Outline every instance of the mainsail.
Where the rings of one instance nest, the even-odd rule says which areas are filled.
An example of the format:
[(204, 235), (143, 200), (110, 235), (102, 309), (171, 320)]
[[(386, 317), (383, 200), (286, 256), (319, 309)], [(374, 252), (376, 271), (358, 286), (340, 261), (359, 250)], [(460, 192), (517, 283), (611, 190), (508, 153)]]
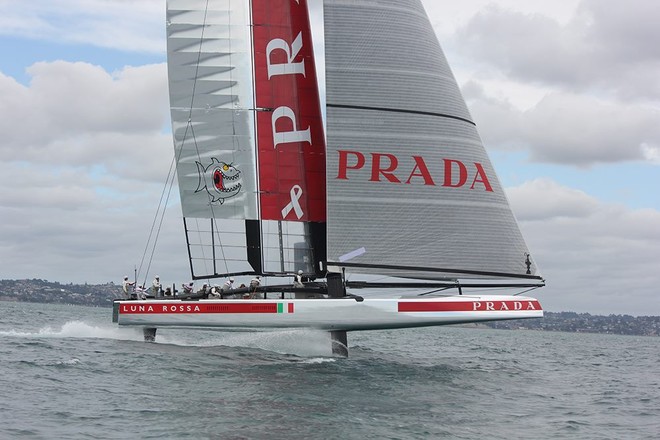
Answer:
[(324, 259), (325, 185), (325, 146), (306, 2), (255, 0), (169, 0), (167, 6), (168, 67), (176, 165), (192, 273), (194, 278), (253, 273), (285, 273), (300, 269), (310, 274), (317, 266), (316, 261)]
[(366, 273), (436, 279), (447, 277), (489, 277), (540, 278), (500, 184), (420, 0), (324, 0), (327, 118), (328, 264)]

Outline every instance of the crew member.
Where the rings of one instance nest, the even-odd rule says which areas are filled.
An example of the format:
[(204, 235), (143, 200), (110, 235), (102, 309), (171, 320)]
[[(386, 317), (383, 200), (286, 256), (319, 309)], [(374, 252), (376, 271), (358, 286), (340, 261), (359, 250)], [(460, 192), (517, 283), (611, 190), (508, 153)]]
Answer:
[(162, 286), (158, 275), (156, 275), (152, 284), (152, 293), (154, 297), (160, 296), (159, 295), (161, 291), (162, 287)]
[(257, 276), (253, 278), (250, 282), (251, 299), (256, 298), (256, 293), (261, 284), (261, 278), (258, 274)]
[(214, 298), (222, 298), (220, 291), (220, 286), (216, 285), (214, 285), (210, 290), (208, 297), (209, 299)]
[(147, 289), (142, 285), (138, 285), (135, 289), (136, 296), (140, 299), (145, 300), (147, 299)]
[(294, 288), (300, 288), (304, 287), (303, 280), (303, 272), (302, 270), (298, 270), (298, 273), (295, 275), (293, 285)]
[(230, 277), (223, 285), (221, 289), (222, 294), (223, 293), (226, 293), (232, 290), (233, 290), (233, 286), (234, 278), (232, 277)]
[(125, 276), (122, 283), (122, 288), (124, 296), (127, 299), (131, 298), (134, 294), (133, 293), (133, 287), (135, 284), (135, 282), (130, 282), (128, 276)]

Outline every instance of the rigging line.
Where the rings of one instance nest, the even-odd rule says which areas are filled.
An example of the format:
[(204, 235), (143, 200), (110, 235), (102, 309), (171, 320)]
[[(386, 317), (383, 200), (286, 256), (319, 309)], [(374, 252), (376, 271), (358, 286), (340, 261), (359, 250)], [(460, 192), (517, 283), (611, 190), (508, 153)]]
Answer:
[[(167, 187), (175, 166), (175, 156), (173, 155), (169, 170), (162, 190), (157, 208), (152, 223), (150, 231), (145, 247), (139, 267), (138, 271), (138, 275), (142, 273), (142, 269), (144, 262), (146, 256), (150, 245), (154, 230), (160, 211)], [(148, 277), (148, 271), (146, 271), (144, 280), (143, 285), (146, 285), (147, 275)]]
[(161, 216), (154, 243), (150, 257), (149, 262), (146, 273), (150, 273), (149, 272), (155, 251), (156, 245), (160, 232), (162, 228), (162, 224), (165, 216), (165, 212), (169, 199), (174, 182), (176, 174), (176, 172), (171, 174), (171, 179), (169, 182), (169, 187), (161, 215)]
[[(183, 153), (186, 141), (189, 139), (189, 131), (198, 161), (200, 165), (202, 160), (198, 144), (196, 139), (195, 130), (192, 121), (192, 114), (194, 102), (194, 95), (198, 77), (199, 60), (201, 56), (201, 48), (202, 42), (200, 39), (200, 46), (198, 52), (198, 60), (195, 75), (193, 82), (193, 94), (189, 111), (189, 117), (186, 125), (186, 129), (182, 140), (181, 147), (177, 161), (178, 162)], [(200, 245), (200, 249), (205, 272), (209, 272), (205, 255), (203, 241), (198, 218), (195, 218), (195, 228), (198, 236), (197, 240)], [(208, 194), (209, 202), (209, 206), (211, 213), (211, 217), (214, 217), (212, 201), (212, 196)], [(203, 38), (203, 31), (206, 24), (206, 12), (202, 29), (202, 40)], [(188, 248), (190, 253), (190, 243), (188, 243)], [(190, 231), (186, 230), (187, 235)]]
[[(185, 131), (179, 152), (173, 156), (173, 165), (171, 165), (167, 178), (163, 192), (169, 186), (161, 214), (160, 221), (153, 243), (153, 245), (147, 269), (145, 273), (145, 285), (146, 283), (146, 275), (149, 273), (156, 247), (158, 239), (164, 218), (167, 206), (176, 175), (176, 168), (174, 165), (179, 162), (184, 149), (183, 148), (190, 124), (190, 120), (189, 120)], [(159, 217), (157, 213), (156, 218)], [(176, 150), (176, 144), (175, 146), (175, 152)]]
[[(167, 206), (173, 185), (176, 172), (172, 171), (182, 154), (189, 127), (191, 128), (191, 120), (199, 67), (199, 62), (201, 58), (201, 49), (206, 22), (209, 0), (206, 3), (204, 18), (201, 35), (195, 74), (195, 79), (191, 96), (191, 102), (189, 110), (189, 116), (188, 121), (182, 142), (178, 157), (174, 156), (168, 174), (154, 219), (148, 240), (145, 249), (140, 266), (140, 272), (147, 253), (156, 222), (158, 218), (160, 208), (162, 203), (163, 208), (160, 216), (160, 220), (154, 241), (145, 275), (144, 284), (146, 284), (146, 278), (151, 266), (157, 242), (165, 215), (165, 211)], [(165, 189), (169, 186), (164, 205), (162, 202)]]
[[(197, 79), (199, 71), (199, 62), (201, 58), (202, 50), (202, 45), (204, 38), (204, 32), (206, 25), (206, 19), (208, 11), (209, 0), (206, 0), (206, 6), (204, 12), (204, 20), (202, 24), (202, 31), (200, 39), (199, 49), (197, 52), (197, 62), (195, 68), (195, 79), (193, 82), (193, 87), (190, 102), (190, 107), (188, 113), (188, 120), (181, 144), (181, 148), (178, 155), (174, 157), (165, 184), (154, 220), (152, 227), (142, 260), (143, 261), (147, 251), (153, 232), (163, 198), (163, 194), (165, 194), (165, 189), (169, 186), (161, 214), (160, 215), (160, 220), (153, 243), (145, 276), (144, 284), (146, 284), (146, 277), (150, 270), (154, 255), (156, 251), (156, 247), (165, 216), (165, 212), (174, 184), (174, 179), (177, 172), (172, 172), (175, 162), (177, 164), (183, 153), (183, 149), (188, 133), (189, 128), (193, 134), (193, 140), (195, 138), (192, 126), (192, 114), (195, 98), (195, 92), (197, 85)], [(194, 141), (197, 152), (197, 157), (201, 160), (196, 140)], [(141, 271), (143, 262), (140, 262), (140, 269)]]
[[(199, 219), (195, 217), (195, 221), (196, 231), (198, 236), (197, 239), (200, 244), (200, 250), (204, 266), (204, 270), (209, 273), (206, 256), (205, 257), (204, 246), (202, 236), (199, 224)], [(189, 118), (187, 128), (190, 127), (191, 136), (199, 162), (197, 163), (201, 163), (201, 157), (194, 129), (192, 122)], [(209, 199), (209, 206), (211, 213), (211, 221), (213, 221), (214, 214), (212, 201), (213, 197), (209, 194), (207, 196)], [(183, 150), (183, 144), (182, 146), (182, 152)], [(189, 245), (188, 245), (190, 250), (190, 243)], [(186, 134), (187, 136), (187, 129)], [(196, 83), (196, 77), (195, 80)]]
[(205, 255), (204, 248), (204, 244), (202, 238), (202, 233), (201, 229), (199, 225), (199, 219), (195, 217), (195, 226), (198, 237), (198, 241), (200, 244), (201, 260), (203, 263), (205, 272), (208, 273), (210, 272), (208, 267), (208, 263), (206, 258)]
[[(189, 113), (188, 125), (190, 129), (198, 160), (201, 162), (201, 156), (195, 133), (194, 127), (192, 125), (192, 114), (194, 106), (194, 101), (200, 63), (205, 30), (207, 25), (207, 20), (209, 5), (209, 0), (207, 0), (205, 5), (204, 16), (202, 24), (202, 30), (200, 38), (194, 77)], [(228, 267), (226, 259), (224, 257), (224, 249), (221, 242), (218, 228), (216, 223), (216, 230), (218, 230), (218, 239), (220, 248), (223, 255), (223, 261), (225, 265), (225, 271), (228, 272)], [(209, 273), (203, 245), (201, 245), (200, 248), (205, 271)], [(211, 222), (215, 224), (215, 215), (212, 200), (209, 201), (209, 206), (211, 214)], [(196, 223), (199, 243), (202, 244), (202, 238), (198, 219), (196, 219)], [(214, 246), (212, 239), (211, 241), (211, 246)], [(232, 123), (232, 127), (236, 126)]]
[[(184, 138), (179, 155), (179, 158), (182, 154), (184, 149), (184, 143), (188, 136), (188, 129), (190, 130), (192, 141), (194, 145), (196, 154), (200, 164), (201, 162), (201, 156), (194, 129), (192, 121), (189, 117)], [(207, 264), (207, 260), (205, 255), (203, 241), (198, 218), (195, 218), (195, 223), (197, 235), (198, 235), (197, 239), (200, 244), (200, 248), (202, 259), (204, 263), (204, 268), (207, 273), (209, 272)], [(212, 197), (209, 193), (207, 196), (209, 199), (209, 207), (211, 212), (212, 222), (213, 220), (214, 214), (212, 201)], [(189, 248), (190, 250), (190, 244), (188, 244)]]
[[(209, 273), (206, 256), (205, 257), (204, 246), (198, 218), (195, 218), (195, 226), (198, 237), (197, 240), (200, 245), (200, 250), (205, 272)], [(188, 129), (190, 129), (191, 137), (199, 163), (201, 163), (201, 156), (196, 138), (194, 127), (193, 127), (191, 118), (189, 118), (187, 124), (184, 140), (187, 139), (188, 133)], [(209, 207), (211, 211), (211, 217), (214, 217), (212, 201), (212, 196), (208, 193), (209, 203)], [(197, 72), (194, 81), (195, 85), (197, 81)], [(190, 243), (188, 243), (189, 251), (190, 254)], [(192, 113), (192, 101), (190, 112)], [(183, 143), (182, 145), (181, 154), (183, 151)], [(200, 43), (200, 52), (201, 50), (201, 41)], [(192, 257), (191, 259), (191, 267), (192, 265)]]
[[(480, 292), (491, 292), (506, 291), (507, 288), (505, 287), (497, 286), (493, 286), (491, 287), (486, 287), (484, 288), (480, 287), (478, 288)], [(463, 287), (464, 290), (470, 289), (470, 287)]]
[(528, 292), (539, 288), (541, 286), (535, 286), (528, 289), (515, 294), (512, 296), (517, 296)]
[(214, 229), (216, 236), (217, 234), (219, 248), (221, 253), (221, 257), (225, 267), (225, 272), (228, 273), (229, 271), (228, 267), (227, 260), (224, 250), (224, 246), (223, 246), (220, 233), (220, 229), (218, 227), (217, 222), (215, 218), (213, 218), (212, 221), (215, 225), (215, 229)]
[(446, 290), (458, 287), (456, 286), (449, 286), (445, 287), (418, 294), (418, 296), (422, 296), (429, 295)]
[[(201, 32), (199, 42), (197, 57), (197, 61), (195, 65), (195, 72), (193, 80), (189, 110), (188, 121), (182, 142), (180, 155), (182, 154), (185, 143), (188, 137), (188, 129), (190, 131), (197, 156), (197, 158), (201, 163), (201, 157), (194, 130), (192, 123), (192, 117), (194, 106), (194, 102), (196, 95), (196, 89), (198, 78), (202, 49), (207, 21), (209, 0), (206, 0), (205, 4), (204, 15), (201, 26)], [(198, 241), (200, 244), (200, 248), (206, 272), (208, 273), (208, 269), (203, 244), (201, 237), (201, 233), (198, 219), (195, 219), (198, 236)], [(211, 203), (208, 203), (213, 217), (213, 208)], [(187, 244), (190, 248), (190, 243)]]

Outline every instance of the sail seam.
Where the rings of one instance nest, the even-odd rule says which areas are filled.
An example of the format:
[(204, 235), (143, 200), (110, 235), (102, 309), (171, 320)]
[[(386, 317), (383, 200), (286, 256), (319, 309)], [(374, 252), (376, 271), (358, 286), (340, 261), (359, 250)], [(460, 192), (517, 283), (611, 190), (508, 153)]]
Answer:
[(475, 126), (477, 125), (474, 122), (468, 119), (462, 117), (440, 113), (423, 111), (391, 108), (377, 107), (363, 106), (351, 105), (331, 104), (327, 103), (325, 107), (338, 108), (350, 109), (359, 110), (369, 110), (391, 112), (398, 113), (417, 114), (422, 115), (439, 117), (453, 119), (463, 121)]

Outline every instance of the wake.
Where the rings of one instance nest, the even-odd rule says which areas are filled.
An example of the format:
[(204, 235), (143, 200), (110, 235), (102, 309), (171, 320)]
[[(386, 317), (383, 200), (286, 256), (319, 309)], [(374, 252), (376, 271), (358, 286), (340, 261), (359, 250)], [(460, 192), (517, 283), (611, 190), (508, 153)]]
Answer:
[[(314, 357), (310, 362), (324, 362), (320, 359), (332, 358), (329, 333), (323, 331), (307, 329), (287, 329), (271, 331), (223, 331), (203, 329), (170, 329), (158, 329), (155, 344), (173, 345), (187, 347), (221, 347), (257, 349), (282, 354), (293, 355), (307, 358)], [(46, 326), (35, 331), (10, 330), (0, 331), (0, 337), (23, 338), (43, 338), (64, 339), (69, 338), (119, 340), (144, 342), (142, 329), (134, 327), (127, 328), (115, 326), (102, 326), (94, 325), (81, 321), (68, 321), (60, 327)]]
[(30, 332), (14, 330), (0, 331), (0, 336), (31, 338), (87, 338), (143, 341), (142, 329), (111, 327), (107, 327), (91, 325), (82, 321), (68, 321), (59, 330), (50, 326), (43, 327), (35, 332)]

